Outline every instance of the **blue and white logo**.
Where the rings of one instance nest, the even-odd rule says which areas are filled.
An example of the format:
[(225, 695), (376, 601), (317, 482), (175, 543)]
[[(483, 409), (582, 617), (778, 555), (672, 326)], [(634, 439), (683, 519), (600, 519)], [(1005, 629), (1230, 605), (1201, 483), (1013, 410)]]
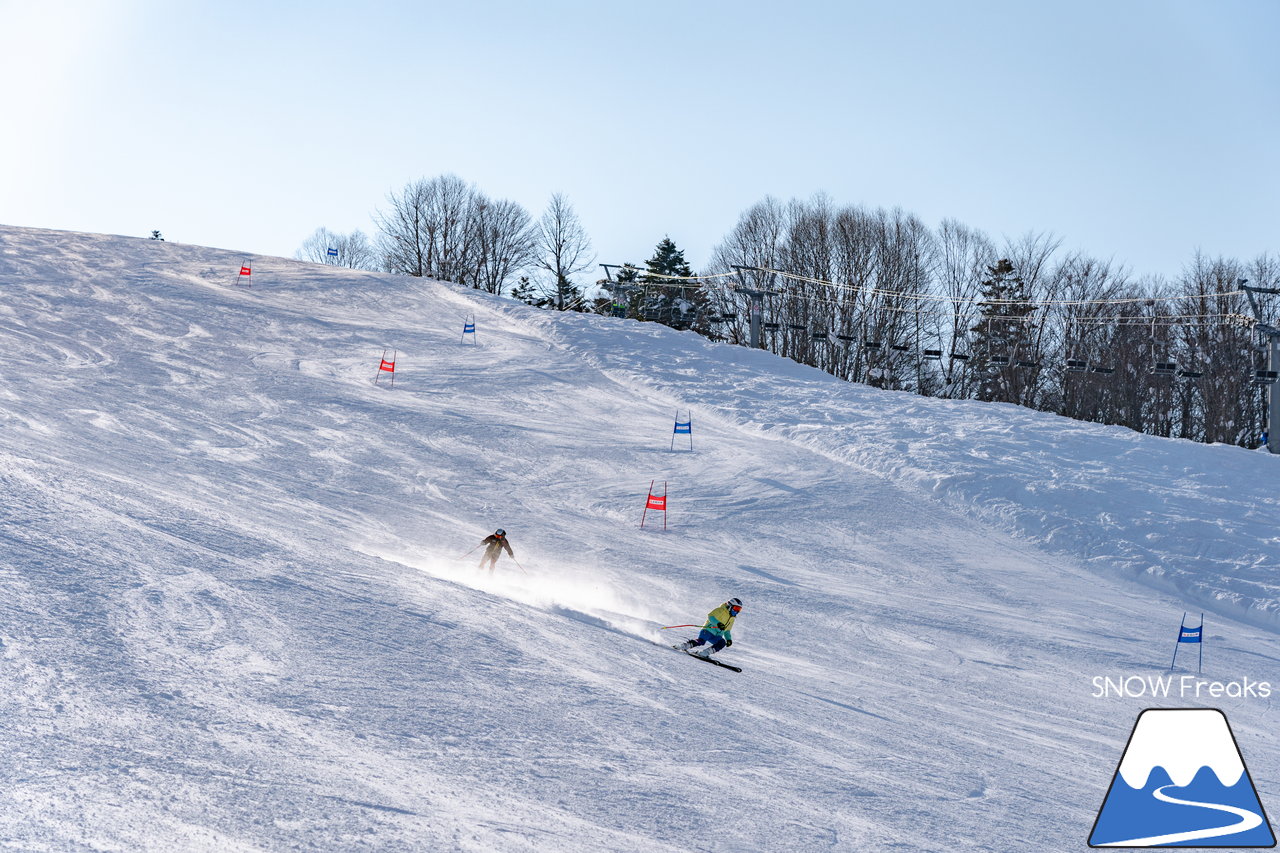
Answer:
[(1149, 709), (1140, 713), (1089, 839), (1090, 847), (1275, 847), (1276, 840), (1225, 716), (1217, 709)]

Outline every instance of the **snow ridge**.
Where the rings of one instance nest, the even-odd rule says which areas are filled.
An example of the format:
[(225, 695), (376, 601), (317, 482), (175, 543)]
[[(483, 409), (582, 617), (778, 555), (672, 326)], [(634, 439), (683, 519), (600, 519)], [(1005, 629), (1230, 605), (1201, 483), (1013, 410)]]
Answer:
[[(1280, 516), (1280, 496), (1271, 485), (1280, 474), (1280, 458), (1265, 452), (1142, 435), (1126, 429), (1080, 422), (1007, 404), (927, 399), (843, 382), (814, 369), (763, 353), (706, 342), (690, 333), (668, 335), (628, 325), (549, 318), (540, 324), (559, 342), (624, 382), (648, 386), (673, 400), (688, 401), (702, 418), (716, 418), (800, 445), (927, 494), (979, 521), (1088, 563), (1097, 570), (1184, 597), (1193, 607), (1280, 632), (1280, 538), (1273, 521)], [(643, 346), (661, 334), (663, 345), (689, 349), (681, 371), (656, 370), (653, 346)], [(761, 381), (769, 371), (788, 377), (786, 384)], [(719, 360), (729, 360), (739, 368), (727, 375)]]

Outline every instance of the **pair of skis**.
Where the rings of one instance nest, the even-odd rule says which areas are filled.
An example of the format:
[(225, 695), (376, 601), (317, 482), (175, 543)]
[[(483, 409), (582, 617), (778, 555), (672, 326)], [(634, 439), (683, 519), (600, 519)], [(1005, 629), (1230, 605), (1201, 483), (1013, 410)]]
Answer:
[(698, 655), (691, 651), (683, 648), (680, 644), (671, 647), (677, 651), (681, 651), (690, 656), (695, 658), (717, 666), (741, 673), (742, 669), (736, 666), (728, 664), (712, 658), (708, 656), (706, 657)]

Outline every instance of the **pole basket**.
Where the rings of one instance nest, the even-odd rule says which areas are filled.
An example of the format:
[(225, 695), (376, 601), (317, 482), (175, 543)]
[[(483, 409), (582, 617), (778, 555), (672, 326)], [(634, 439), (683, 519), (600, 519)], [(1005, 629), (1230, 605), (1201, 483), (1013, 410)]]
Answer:
[(663, 519), (663, 530), (667, 530), (667, 510), (668, 488), (667, 482), (664, 480), (664, 491), (662, 495), (655, 495), (653, 489), (656, 480), (652, 480), (648, 493), (645, 507), (642, 516), (641, 529), (645, 527), (647, 512), (651, 510), (662, 513)]

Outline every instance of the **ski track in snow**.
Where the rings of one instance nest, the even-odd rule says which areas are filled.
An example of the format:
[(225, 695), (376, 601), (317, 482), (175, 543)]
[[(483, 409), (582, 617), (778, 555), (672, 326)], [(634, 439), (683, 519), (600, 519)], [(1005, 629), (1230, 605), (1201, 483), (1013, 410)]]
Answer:
[[(0, 538), (0, 846), (22, 849), (343, 850), (1081, 850), (1140, 700), (1091, 700), (1092, 675), (1163, 670), (1181, 610), (1210, 609), (1208, 666), (1222, 677), (1267, 677), (1280, 659), (1274, 608), (1277, 498), (1255, 484), (1272, 457), (1135, 435), (1007, 407), (929, 400), (841, 383), (790, 362), (646, 324), (545, 313), (451, 285), (253, 257), (252, 287), (236, 286), (241, 253), (131, 239), (0, 227), (0, 366)], [(725, 660), (744, 666), (741, 676), (655, 648), (732, 594), (747, 602)], [(1222, 700), (1265, 802), (1280, 765), (1269, 701)], [(526, 577), (504, 557), (492, 578), (459, 557), (496, 526), (506, 527)], [(670, 530), (637, 529), (646, 486), (652, 478), (670, 482)], [(675, 407), (693, 408), (696, 453), (668, 451)], [(383, 347), (400, 351), (394, 390), (372, 385)], [(465, 314), (476, 314), (479, 346), (458, 344)]]

